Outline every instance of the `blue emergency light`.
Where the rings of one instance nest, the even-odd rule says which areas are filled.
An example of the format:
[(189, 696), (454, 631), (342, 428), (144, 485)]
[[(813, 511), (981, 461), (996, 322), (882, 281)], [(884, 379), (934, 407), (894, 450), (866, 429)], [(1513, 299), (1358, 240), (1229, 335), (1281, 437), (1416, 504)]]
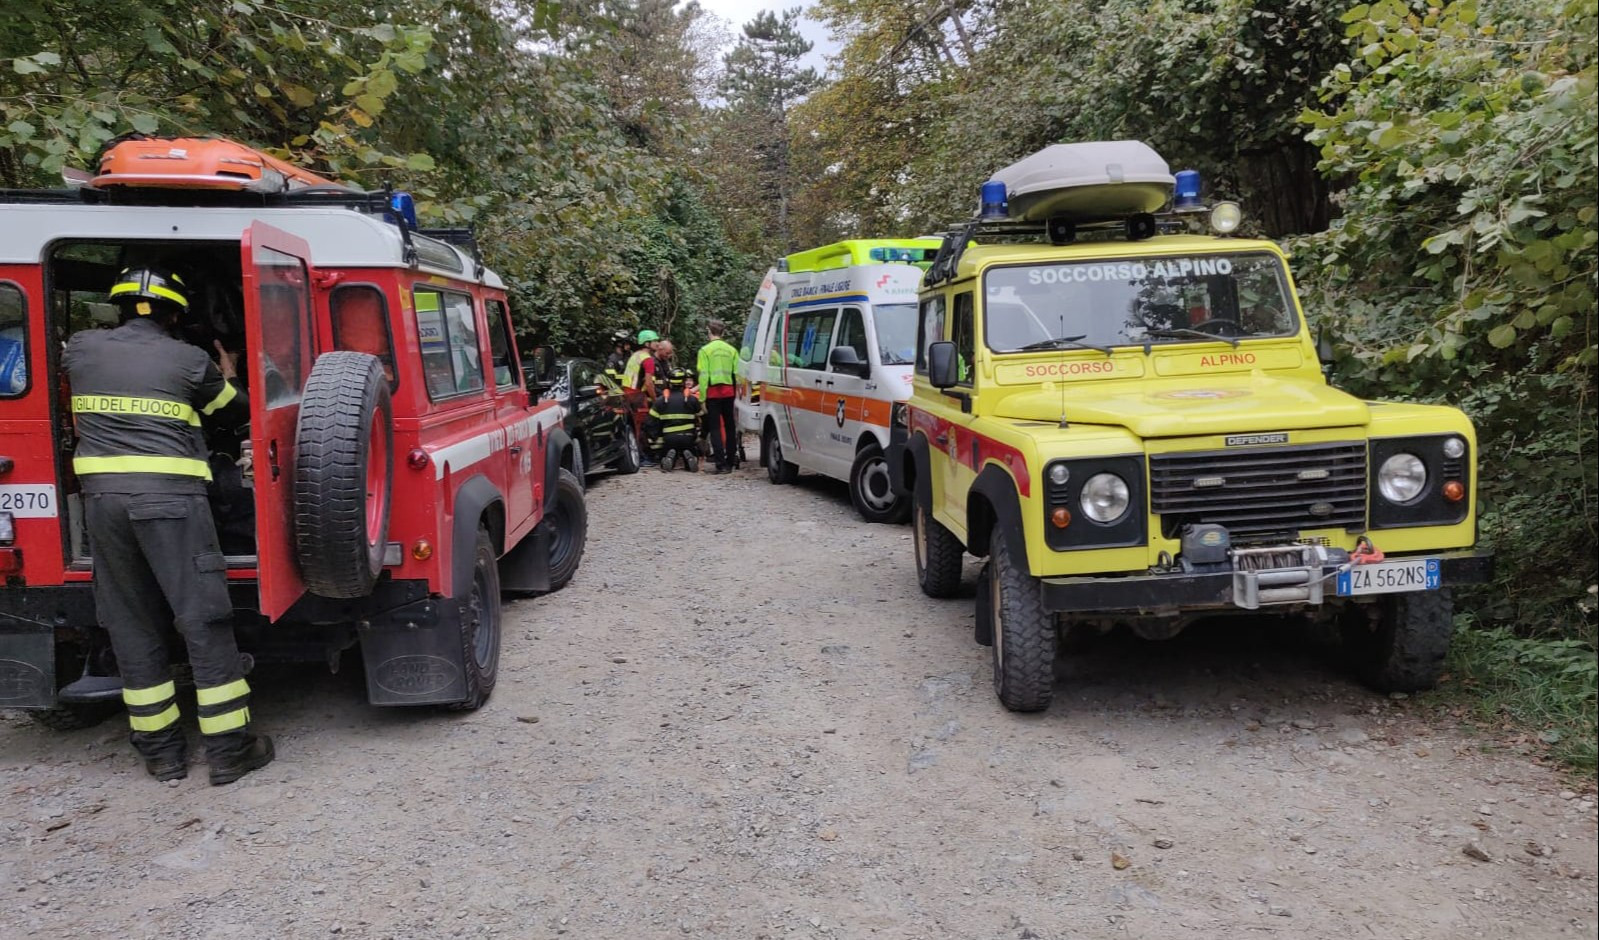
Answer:
[(981, 202), (980, 219), (986, 221), (1002, 220), (1008, 218), (1008, 199), (1006, 186), (1002, 181), (990, 180), (983, 183), (981, 189)]
[(418, 225), (415, 203), (413, 196), (409, 192), (399, 191), (392, 194), (390, 198), (390, 210), (395, 218), (396, 224), (403, 222), (407, 227), (413, 230), (417, 229)]
[(1173, 201), (1173, 209), (1177, 211), (1196, 211), (1204, 208), (1201, 198), (1201, 175), (1194, 169), (1178, 171), (1175, 175), (1175, 193)]

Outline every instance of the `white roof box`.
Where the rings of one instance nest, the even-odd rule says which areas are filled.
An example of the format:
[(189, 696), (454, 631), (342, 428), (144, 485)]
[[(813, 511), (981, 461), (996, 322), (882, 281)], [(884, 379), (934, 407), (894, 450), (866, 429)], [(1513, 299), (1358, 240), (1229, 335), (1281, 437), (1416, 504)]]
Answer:
[(1006, 183), (1010, 218), (1036, 222), (1060, 214), (1081, 220), (1105, 220), (1158, 210), (1168, 199), (1175, 181), (1167, 163), (1150, 147), (1140, 141), (1111, 141), (1052, 145), (995, 173), (991, 179)]

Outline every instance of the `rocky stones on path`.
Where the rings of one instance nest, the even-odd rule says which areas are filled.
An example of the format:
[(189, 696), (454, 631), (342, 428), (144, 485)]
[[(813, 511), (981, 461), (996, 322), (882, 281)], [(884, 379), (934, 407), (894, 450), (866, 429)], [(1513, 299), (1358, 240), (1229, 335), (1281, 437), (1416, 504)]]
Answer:
[(1113, 851), (1110, 856), (1110, 861), (1113, 869), (1120, 871), (1129, 868), (1132, 864), (1129, 858)]
[(1481, 862), (1491, 862), (1492, 858), (1485, 848), (1479, 843), (1474, 840), (1465, 844), (1461, 849), (1461, 853), (1468, 857)]
[(1152, 845), (1158, 849), (1166, 850), (1173, 848), (1175, 844), (1174, 841), (1168, 838), (1158, 838), (1153, 841)]

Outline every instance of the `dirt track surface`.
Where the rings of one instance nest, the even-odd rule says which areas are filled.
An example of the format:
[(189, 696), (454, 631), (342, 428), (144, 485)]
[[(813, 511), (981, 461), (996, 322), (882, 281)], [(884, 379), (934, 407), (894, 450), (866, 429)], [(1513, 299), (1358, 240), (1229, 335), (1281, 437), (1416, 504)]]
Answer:
[(778, 489), (754, 469), (725, 478), (648, 472), (592, 481), (590, 546), (577, 580), (557, 596), (510, 604), (499, 687), (484, 710), (467, 715), (368, 708), (357, 678), (305, 669), (255, 675), (257, 723), (278, 739), (278, 762), (228, 788), (207, 787), (202, 766), (176, 788), (154, 783), (138, 767), (118, 718), (92, 730), (56, 735), (14, 714), (0, 721), (0, 936), (18, 938), (573, 937), (1060, 938), (1529, 938), (1596, 935), (1594, 795), (1568, 793), (1557, 776), (1512, 753), (1485, 757), (1478, 742), (1413, 707), (1362, 691), (1282, 624), (1220, 624), (1160, 645), (1112, 637), (1063, 662), (1056, 706), (1045, 717), (1006, 714), (991, 694), (988, 651), (971, 643), (971, 600), (930, 601), (915, 589), (908, 529), (860, 524), (840, 486), (812, 478)]

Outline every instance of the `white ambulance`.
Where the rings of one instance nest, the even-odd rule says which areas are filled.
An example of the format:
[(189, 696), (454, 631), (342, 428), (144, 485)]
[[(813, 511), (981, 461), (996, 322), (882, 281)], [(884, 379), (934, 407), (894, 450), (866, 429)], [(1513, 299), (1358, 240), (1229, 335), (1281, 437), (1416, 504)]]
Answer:
[(922, 272), (938, 251), (938, 239), (850, 240), (787, 256), (768, 272), (754, 302), (740, 346), (737, 415), (740, 429), (760, 435), (762, 461), (773, 484), (792, 482), (801, 468), (848, 482), (854, 506), (867, 522), (903, 522), (910, 505), (890, 488), (886, 458), (889, 448), (905, 438), (904, 403), (911, 393), (916, 331), (916, 295)]

